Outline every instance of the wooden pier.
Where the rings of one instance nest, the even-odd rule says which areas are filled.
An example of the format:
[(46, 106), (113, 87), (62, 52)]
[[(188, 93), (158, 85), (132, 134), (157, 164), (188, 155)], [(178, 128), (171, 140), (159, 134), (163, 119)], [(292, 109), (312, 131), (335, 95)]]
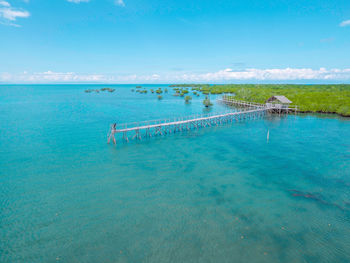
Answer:
[(296, 106), (292, 106), (288, 104), (276, 103), (272, 103), (266, 102), (265, 104), (250, 102), (238, 100), (235, 100), (233, 96), (225, 95), (219, 100), (219, 101), (226, 104), (238, 107), (263, 107), (267, 108), (266, 110), (270, 113), (286, 114), (291, 113), (297, 113), (298, 111), (298, 107)]
[(149, 138), (155, 136), (161, 136), (174, 133), (193, 130), (205, 127), (217, 126), (228, 123), (260, 118), (264, 116), (268, 113), (273, 113), (277, 112), (282, 113), (288, 113), (296, 109), (289, 107), (281, 107), (270, 103), (262, 104), (236, 100), (229, 96), (224, 95), (219, 101), (219, 102), (238, 107), (243, 109), (239, 111), (231, 111), (219, 114), (197, 115), (171, 119), (154, 120), (148, 121), (112, 125), (108, 135), (108, 142), (109, 144), (112, 140), (115, 145), (118, 137), (127, 142), (131, 139), (141, 140), (143, 138)]
[(267, 108), (265, 107), (255, 107), (253, 108), (249, 108), (243, 111), (233, 111), (221, 114), (213, 115), (204, 115), (190, 116), (182, 118), (178, 118), (173, 120), (167, 119), (161, 120), (157, 120), (135, 123), (122, 124), (115, 128), (112, 124), (108, 137), (108, 144), (112, 140), (116, 145), (116, 135), (120, 134), (122, 139), (127, 142), (131, 139), (141, 140), (143, 138), (147, 138), (155, 136), (160, 136), (183, 131), (188, 131), (205, 127), (217, 126), (228, 123), (237, 122), (244, 120), (261, 118), (266, 114)]

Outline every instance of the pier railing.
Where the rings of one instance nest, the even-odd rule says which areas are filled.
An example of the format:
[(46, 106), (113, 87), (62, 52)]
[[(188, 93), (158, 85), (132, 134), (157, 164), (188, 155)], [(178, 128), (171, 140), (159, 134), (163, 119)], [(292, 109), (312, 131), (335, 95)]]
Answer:
[(224, 95), (219, 101), (226, 104), (229, 104), (242, 107), (265, 107), (269, 108), (270, 111), (277, 111), (281, 110), (286, 113), (291, 112), (298, 112), (298, 107), (293, 105), (287, 105), (276, 103), (267, 103), (263, 104), (261, 103), (251, 102), (240, 100), (235, 100), (233, 96), (225, 95)]
[(266, 107), (266, 105), (261, 106), (257, 106), (251, 105), (250, 107), (246, 107), (244, 111), (232, 110), (222, 111), (219, 113), (217, 112), (205, 114), (195, 114), (184, 116), (179, 116), (170, 118), (151, 120), (136, 122), (121, 123), (117, 123), (116, 126), (117, 131), (124, 130), (133, 130), (136, 128), (141, 128), (151, 126), (164, 126), (170, 124), (185, 123), (190, 121), (197, 120), (210, 119), (222, 116), (230, 115), (239, 114), (252, 111), (260, 110), (264, 110)]
[(247, 119), (255, 119), (264, 116), (264, 115), (268, 108), (266, 106), (262, 107), (258, 107), (248, 107), (244, 110), (240, 111), (230, 111), (214, 114), (202, 114), (166, 119), (129, 123), (111, 125), (111, 129), (108, 136), (108, 144), (112, 138), (114, 143), (116, 143), (115, 134), (121, 134), (123, 140), (128, 141), (130, 133), (133, 133), (132, 139), (140, 139), (143, 137), (149, 137), (174, 133), (181, 131), (188, 131), (204, 127), (216, 126), (235, 121), (241, 121)]
[(253, 102), (244, 101), (240, 100), (235, 100), (233, 97), (233, 96), (224, 95), (219, 101), (227, 103), (231, 103), (237, 105), (239, 105), (243, 107), (266, 107), (266, 104), (257, 103)]
[(137, 122), (125, 123), (122, 124), (116, 123), (112, 125), (108, 137), (108, 143), (112, 140), (116, 145), (116, 139), (114, 135), (121, 134), (124, 141), (129, 141), (130, 132), (133, 139), (138, 139), (167, 134), (174, 133), (181, 131), (189, 131), (193, 129), (197, 129), (203, 127), (217, 126), (222, 124), (242, 121), (243, 120), (254, 119), (265, 116), (266, 112), (277, 113), (288, 113), (292, 111), (296, 112), (296, 108), (289, 107), (289, 105), (275, 104), (268, 103), (264, 104), (237, 100), (230, 96), (225, 95), (218, 101), (229, 105), (236, 106), (243, 109), (232, 109), (228, 111), (217, 113), (200, 114), (162, 119)]

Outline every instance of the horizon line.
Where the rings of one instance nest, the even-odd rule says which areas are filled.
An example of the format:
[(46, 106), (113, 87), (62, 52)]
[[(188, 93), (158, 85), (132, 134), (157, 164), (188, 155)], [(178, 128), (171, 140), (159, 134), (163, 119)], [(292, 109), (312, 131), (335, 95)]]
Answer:
[(326, 83), (285, 83), (281, 82), (275, 83), (271, 82), (263, 83), (253, 83), (255, 82), (247, 83), (249, 82), (241, 83), (207, 83), (191, 82), (185, 83), (187, 82), (179, 83), (101, 83), (85, 83), (83, 82), (79, 83), (75, 82), (69, 83), (61, 82), (63, 83), (0, 83), (0, 86), (9, 85), (183, 85), (236, 85), (350, 85), (350, 81), (349, 83), (338, 83), (334, 82)]

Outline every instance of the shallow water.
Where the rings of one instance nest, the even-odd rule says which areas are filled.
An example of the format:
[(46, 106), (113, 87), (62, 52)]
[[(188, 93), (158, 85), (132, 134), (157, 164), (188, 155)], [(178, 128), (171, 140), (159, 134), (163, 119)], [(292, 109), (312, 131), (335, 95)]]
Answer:
[[(350, 262), (350, 120), (332, 115), (269, 116), (262, 119), (203, 129), (124, 144), (120, 140), (116, 146), (106, 144), (109, 123), (165, 118), (203, 113), (202, 96), (185, 105), (183, 99), (163, 93), (163, 101), (158, 101), (155, 94), (139, 94), (129, 91), (136, 86), (118, 85), (114, 93), (83, 93), (86, 88), (100, 88), (105, 86), (38, 85), (34, 86), (0, 86), (0, 262), (309, 262)], [(215, 104), (210, 113), (226, 110), (225, 105)], [(158, 86), (147, 85), (148, 90)], [(271, 134), (267, 142), (267, 130)]]

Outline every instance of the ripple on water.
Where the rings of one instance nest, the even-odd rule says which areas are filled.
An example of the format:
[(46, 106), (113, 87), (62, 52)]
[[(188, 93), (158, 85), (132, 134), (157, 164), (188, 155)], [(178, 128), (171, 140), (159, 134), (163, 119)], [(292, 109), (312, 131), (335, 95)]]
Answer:
[[(115, 93), (102, 96), (84, 93), (85, 86), (43, 86), (34, 87), (14, 87), (12, 91), (0, 89), (0, 97), (12, 92), (11, 101), (0, 104), (0, 122), (8, 125), (0, 125), (0, 205), (0, 262), (233, 262), (350, 262), (350, 174), (350, 164), (347, 157), (350, 149), (349, 120), (308, 116), (273, 117), (185, 133), (179, 133), (126, 144), (119, 142), (117, 146), (106, 145), (106, 135), (109, 123), (151, 118), (162, 118), (179, 114), (197, 114), (202, 112), (201, 99), (194, 98), (190, 106), (183, 107), (183, 102), (169, 94), (160, 104), (150, 93), (141, 97), (130, 92), (130, 86), (118, 86)], [(213, 111), (220, 111), (225, 106), (215, 104)], [(271, 132), (268, 144), (266, 140), (267, 129)], [(20, 126), (22, 138), (17, 134)]]

